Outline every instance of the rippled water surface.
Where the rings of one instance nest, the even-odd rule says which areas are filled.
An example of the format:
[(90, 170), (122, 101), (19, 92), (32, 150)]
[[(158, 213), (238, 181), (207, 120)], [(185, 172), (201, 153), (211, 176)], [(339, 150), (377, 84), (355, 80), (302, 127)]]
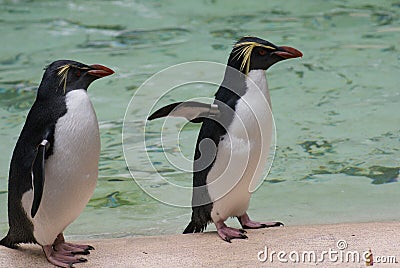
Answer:
[[(140, 85), (153, 74), (171, 65), (196, 60), (225, 63), (233, 41), (244, 35), (254, 35), (267, 39), (276, 44), (294, 46), (303, 52), (304, 58), (278, 64), (267, 72), (277, 130), (277, 152), (270, 174), (252, 198), (250, 213), (256, 219), (279, 220), (289, 224), (323, 223), (382, 220), (399, 220), (400, 120), (400, 64), (400, 1), (300, 1), (230, 1), (212, 0), (190, 1), (0, 1), (0, 130), (1, 142), (0, 167), (0, 235), (7, 231), (6, 207), (8, 166), (12, 151), (28, 110), (35, 99), (35, 92), (45, 66), (54, 60), (62, 58), (74, 59), (87, 63), (100, 63), (115, 69), (116, 75), (94, 82), (89, 91), (99, 119), (102, 142), (99, 181), (93, 197), (82, 215), (67, 229), (67, 234), (99, 236), (148, 235), (182, 232), (190, 217), (190, 209), (165, 205), (148, 196), (133, 182), (124, 159), (121, 142), (123, 119), (129, 101)], [(191, 175), (167, 166), (159, 155), (162, 151), (157, 145), (157, 132), (148, 134), (148, 152), (154, 152), (154, 164), (159, 166), (163, 175), (174, 181), (190, 185)], [(130, 123), (136, 131), (131, 138), (132, 146), (143, 146), (138, 134), (143, 130), (149, 108), (159, 96), (149, 94), (142, 97), (142, 105), (135, 106), (136, 120)], [(184, 127), (179, 139), (183, 151), (190, 159), (199, 125), (192, 124)], [(168, 194), (168, 185), (159, 182), (152, 172), (143, 172), (149, 188)], [(210, 86), (191, 89), (188, 85), (186, 95), (210, 97), (217, 88)], [(144, 149), (136, 154), (137, 162), (132, 166), (146, 171)], [(163, 149), (173, 154), (176, 144)], [(181, 126), (171, 126), (178, 131)]]

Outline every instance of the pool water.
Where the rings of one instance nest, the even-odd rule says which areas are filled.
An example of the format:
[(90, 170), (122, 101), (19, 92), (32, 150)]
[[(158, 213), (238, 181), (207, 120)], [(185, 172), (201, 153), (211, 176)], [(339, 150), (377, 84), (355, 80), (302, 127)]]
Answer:
[[(169, 195), (168, 185), (160, 182), (153, 172), (147, 172), (145, 151), (154, 152), (152, 160), (160, 167), (161, 174), (185, 185), (191, 185), (190, 173), (174, 169), (165, 164), (156, 143), (156, 132), (147, 137), (147, 148), (137, 151), (136, 162), (126, 164), (122, 147), (122, 131), (125, 112), (130, 100), (142, 83), (154, 74), (169, 66), (190, 61), (210, 61), (225, 64), (233, 42), (244, 35), (255, 35), (279, 45), (293, 46), (303, 52), (304, 58), (279, 63), (267, 72), (277, 132), (277, 144), (276, 155), (269, 175), (252, 198), (249, 213), (254, 219), (282, 221), (288, 225), (343, 222), (399, 220), (400, 120), (400, 46), (400, 5), (398, 1), (295, 1), (230, 1), (226, 0), (178, 1), (19, 1), (0, 1), (0, 132), (2, 153), (0, 157), (0, 236), (7, 232), (7, 175), (12, 151), (29, 109), (35, 99), (35, 92), (42, 75), (44, 66), (57, 59), (74, 59), (88, 64), (101, 63), (115, 70), (117, 74), (94, 82), (88, 91), (99, 119), (102, 143), (98, 186), (84, 212), (66, 231), (66, 235), (98, 237), (116, 237), (130, 235), (151, 235), (181, 233), (190, 219), (190, 208), (167, 205), (149, 196), (134, 182), (127, 167), (142, 172), (147, 188)], [(145, 121), (149, 108), (159, 96), (156, 91), (149, 91), (135, 107), (130, 107), (136, 116), (132, 122), (131, 147), (142, 146), (142, 141), (138, 138), (145, 128)], [(183, 127), (179, 142), (185, 155), (190, 159), (199, 125), (189, 124)], [(218, 86), (197, 87), (186, 86), (187, 97), (212, 97)], [(162, 150), (173, 152), (178, 144), (170, 144)], [(178, 131), (183, 125), (178, 123), (169, 127)], [(171, 103), (180, 96), (173, 96), (165, 103)], [(176, 200), (188, 197), (176, 196)], [(229, 224), (238, 225), (232, 219)]]

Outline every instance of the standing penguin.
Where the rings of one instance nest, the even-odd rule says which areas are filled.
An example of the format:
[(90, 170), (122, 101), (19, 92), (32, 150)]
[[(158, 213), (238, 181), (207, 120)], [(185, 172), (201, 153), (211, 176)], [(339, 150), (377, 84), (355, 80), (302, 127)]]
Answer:
[(274, 64), (285, 59), (301, 57), (302, 53), (294, 48), (283, 46), (279, 47), (265, 40), (255, 37), (243, 37), (234, 46), (229, 58), (223, 81), (216, 93), (214, 103), (208, 106), (202, 103), (191, 102), (175, 103), (159, 109), (150, 116), (149, 120), (166, 116), (184, 117), (193, 122), (203, 122), (199, 133), (194, 156), (192, 211), (191, 220), (183, 233), (203, 232), (209, 223), (214, 222), (220, 237), (228, 242), (235, 238), (247, 238), (244, 230), (228, 227), (224, 222), (230, 217), (237, 217), (242, 227), (252, 229), (279, 226), (284, 225), (279, 222), (257, 222), (250, 219), (247, 213), (251, 193), (255, 188), (256, 182), (261, 176), (266, 164), (273, 132), (270, 96), (265, 75), (265, 71)]
[(94, 191), (98, 175), (98, 163), (100, 151), (100, 140), (99, 129), (96, 115), (87, 93), (88, 86), (97, 79), (113, 74), (113, 70), (101, 65), (86, 65), (72, 60), (59, 60), (50, 64), (46, 69), (37, 92), (37, 97), (29, 113), (14, 150), (10, 164), (8, 194), (8, 207), (9, 229), (8, 234), (1, 240), (0, 244), (10, 248), (17, 248), (19, 243), (37, 243), (41, 245), (48, 261), (56, 266), (69, 267), (76, 263), (88, 261), (84, 258), (76, 257), (75, 254), (88, 254), (93, 247), (86, 245), (78, 245), (65, 242), (63, 235), (64, 229), (78, 217), (85, 207)]

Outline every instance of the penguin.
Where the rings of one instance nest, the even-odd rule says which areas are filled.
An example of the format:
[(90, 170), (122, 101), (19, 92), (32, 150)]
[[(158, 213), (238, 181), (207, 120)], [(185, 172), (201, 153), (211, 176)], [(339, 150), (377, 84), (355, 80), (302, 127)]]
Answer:
[(60, 267), (72, 267), (73, 264), (87, 261), (88, 260), (74, 255), (81, 254), (86, 255), (94, 248), (88, 245), (80, 245), (65, 242), (63, 234), (64, 229), (77, 218), (86, 206), (94, 191), (98, 175), (98, 164), (100, 152), (100, 139), (98, 121), (87, 91), (89, 85), (94, 81), (100, 78), (111, 75), (114, 71), (102, 65), (87, 65), (71, 60), (56, 60), (46, 67), (42, 80), (38, 88), (36, 98), (28, 114), (12, 155), (9, 172), (8, 197), (8, 210), (9, 230), (6, 236), (0, 241), (1, 245), (11, 248), (18, 248), (19, 243), (35, 243), (40, 245), (48, 261), (53, 264)]
[[(233, 239), (247, 239), (245, 229), (252, 229), (282, 226), (282, 222), (259, 222), (251, 220), (247, 212), (251, 194), (257, 180), (261, 178), (266, 164), (273, 133), (273, 127), (270, 96), (266, 78), (265, 71), (273, 65), (287, 59), (302, 57), (302, 53), (297, 49), (286, 46), (277, 46), (268, 41), (252, 36), (246, 36), (239, 39), (234, 45), (229, 57), (223, 80), (215, 95), (214, 102), (210, 105), (194, 102), (186, 102), (173, 103), (154, 112), (148, 119), (152, 120), (166, 116), (184, 117), (193, 122), (202, 123), (199, 133), (194, 154), (193, 171), (192, 211), (191, 220), (183, 233), (192, 233), (203, 232), (210, 223), (214, 223), (218, 234), (223, 240), (229, 242)], [(242, 229), (228, 227), (224, 222), (231, 217), (237, 217)]]

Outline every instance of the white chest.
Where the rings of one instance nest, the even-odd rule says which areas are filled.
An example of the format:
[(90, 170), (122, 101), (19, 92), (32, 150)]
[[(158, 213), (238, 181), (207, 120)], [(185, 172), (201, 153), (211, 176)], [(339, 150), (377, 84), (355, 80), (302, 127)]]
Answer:
[(228, 129), (229, 134), (252, 142), (257, 141), (261, 134), (264, 134), (269, 131), (269, 122), (271, 122), (270, 97), (264, 70), (254, 70), (250, 71), (246, 79), (247, 91), (238, 101), (235, 108), (235, 117)]
[[(75, 167), (74, 170), (82, 168), (82, 172), (88, 171), (92, 169), (96, 166), (96, 171), (100, 152), (100, 139), (98, 123), (96, 115), (86, 91), (84, 90), (75, 90), (67, 93), (66, 97), (67, 113), (57, 121), (55, 130), (54, 154), (48, 160), (45, 167), (51, 169), (57, 166), (57, 173), (66, 172), (70, 175), (73, 171), (63, 167)], [(53, 166), (53, 162), (58, 164)], [(62, 162), (59, 160), (65, 160)], [(62, 165), (59, 163), (65, 163)]]

